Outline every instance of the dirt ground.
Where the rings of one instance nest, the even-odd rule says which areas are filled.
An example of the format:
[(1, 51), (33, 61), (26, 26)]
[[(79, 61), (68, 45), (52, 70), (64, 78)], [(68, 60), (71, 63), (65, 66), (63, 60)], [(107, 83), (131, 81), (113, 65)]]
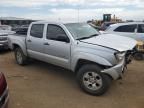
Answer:
[(75, 76), (73, 73), (58, 67), (45, 63), (37, 61), (31, 62), (29, 65), (25, 66), (20, 66), (16, 64), (14, 57), (12, 52), (4, 52), (0, 53), (0, 71), (2, 71), (6, 76), (8, 83), (10, 91), (10, 99), (9, 108), (144, 108), (144, 61), (133, 61), (133, 63), (128, 66), (128, 70), (126, 71), (123, 79), (118, 81), (113, 81), (111, 87), (107, 93), (105, 95), (97, 97), (98, 96), (91, 96), (81, 91), (77, 84), (75, 80)]

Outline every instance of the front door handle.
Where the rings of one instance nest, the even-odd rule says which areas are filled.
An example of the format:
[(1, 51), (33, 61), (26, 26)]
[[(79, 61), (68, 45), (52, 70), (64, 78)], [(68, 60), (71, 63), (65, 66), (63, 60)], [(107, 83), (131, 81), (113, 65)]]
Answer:
[(50, 44), (46, 42), (46, 43), (43, 44), (45, 45), (50, 45)]
[(31, 40), (27, 40), (29, 42), (33, 42)]

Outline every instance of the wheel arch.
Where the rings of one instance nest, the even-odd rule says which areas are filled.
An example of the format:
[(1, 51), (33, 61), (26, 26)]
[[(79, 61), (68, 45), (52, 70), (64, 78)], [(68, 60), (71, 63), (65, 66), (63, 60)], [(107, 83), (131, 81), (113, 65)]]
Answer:
[(25, 56), (26, 55), (27, 57), (26, 47), (25, 49), (22, 45), (15, 43), (12, 44), (12, 49), (15, 50), (17, 48), (21, 48)]
[(20, 48), (20, 46), (19, 45), (14, 43), (12, 46), (13, 46), (13, 50), (17, 49), (15, 48)]
[(76, 64), (74, 72), (77, 74), (78, 70), (83, 66), (87, 64), (94, 64), (102, 68), (103, 69), (105, 69), (109, 67), (109, 66), (104, 65), (97, 63), (96, 62), (84, 59), (80, 59), (76, 62), (78, 63)]
[(81, 53), (77, 54), (76, 53), (73, 57), (72, 55), (71, 62), (71, 70), (75, 72), (79, 69), (79, 67), (85, 64), (89, 64), (87, 63), (91, 64), (95, 64), (99, 66), (104, 68), (109, 67), (113, 66), (112, 65), (108, 60), (100, 56), (88, 53)]

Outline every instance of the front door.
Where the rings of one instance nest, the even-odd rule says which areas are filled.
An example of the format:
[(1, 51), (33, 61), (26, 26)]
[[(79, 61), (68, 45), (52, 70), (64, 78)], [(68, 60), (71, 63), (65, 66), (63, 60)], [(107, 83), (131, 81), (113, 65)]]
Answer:
[(48, 24), (47, 29), (46, 37), (44, 45), (44, 51), (46, 55), (47, 60), (51, 63), (54, 64), (67, 68), (71, 67), (70, 66), (70, 54), (71, 48), (70, 41), (67, 35), (64, 30), (61, 26), (52, 24)]

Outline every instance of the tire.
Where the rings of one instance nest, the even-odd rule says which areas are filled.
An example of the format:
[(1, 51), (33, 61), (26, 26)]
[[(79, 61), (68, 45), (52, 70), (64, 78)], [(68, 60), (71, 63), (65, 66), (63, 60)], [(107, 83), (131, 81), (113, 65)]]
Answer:
[(88, 64), (83, 66), (79, 69), (79, 70), (77, 74), (77, 79), (78, 83), (82, 90), (89, 94), (97, 96), (103, 95), (109, 88), (112, 80), (112, 78), (111, 78), (107, 75), (103, 73), (99, 72), (101, 71), (101, 68), (98, 66), (94, 64)]
[(22, 65), (28, 64), (27, 63), (27, 57), (26, 57), (21, 49), (21, 47), (20, 49), (19, 47), (15, 49), (15, 57), (17, 64)]
[(143, 57), (143, 53), (137, 53), (134, 55), (134, 59), (137, 60), (143, 60), (144, 58)]

